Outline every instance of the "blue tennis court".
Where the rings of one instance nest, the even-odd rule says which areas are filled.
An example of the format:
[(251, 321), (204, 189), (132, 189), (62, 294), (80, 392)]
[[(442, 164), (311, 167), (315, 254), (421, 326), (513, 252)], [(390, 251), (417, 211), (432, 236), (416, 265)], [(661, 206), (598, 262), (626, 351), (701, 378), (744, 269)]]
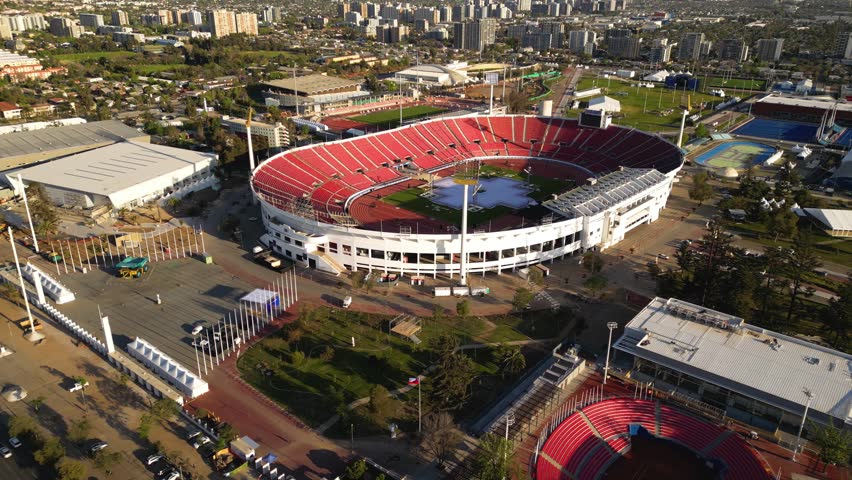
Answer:
[(816, 143), (816, 137), (819, 126), (815, 125), (788, 121), (756, 118), (731, 132), (736, 134), (769, 139), (782, 140), (800, 143)]
[(745, 141), (733, 141), (717, 145), (695, 158), (694, 160), (696, 164), (717, 168), (723, 168), (730, 167), (740, 170), (744, 170), (753, 165), (760, 165), (777, 151), (773, 147), (761, 143)]

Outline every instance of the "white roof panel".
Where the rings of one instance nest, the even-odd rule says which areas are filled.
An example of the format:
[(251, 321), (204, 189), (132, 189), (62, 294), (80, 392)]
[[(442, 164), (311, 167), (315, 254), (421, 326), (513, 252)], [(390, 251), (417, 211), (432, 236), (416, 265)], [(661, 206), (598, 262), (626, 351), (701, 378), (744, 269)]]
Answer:
[[(675, 299), (655, 298), (625, 326), (625, 334), (613, 345), (617, 349), (688, 374), (794, 412), (803, 410), (807, 399), (802, 390), (807, 389), (813, 393), (812, 410), (852, 423), (852, 356), (844, 353), (747, 324), (738, 318)], [(710, 322), (700, 317), (709, 314)]]
[(848, 231), (852, 230), (852, 210), (830, 209), (804, 208), (804, 211), (810, 216), (814, 218), (831, 230), (837, 230)]

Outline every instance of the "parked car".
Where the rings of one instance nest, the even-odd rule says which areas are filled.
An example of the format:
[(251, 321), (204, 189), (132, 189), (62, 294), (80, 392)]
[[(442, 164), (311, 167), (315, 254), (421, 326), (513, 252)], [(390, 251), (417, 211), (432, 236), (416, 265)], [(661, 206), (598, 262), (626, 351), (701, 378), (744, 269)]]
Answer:
[(173, 470), (174, 466), (167, 464), (165, 466), (157, 471), (157, 477), (162, 477), (166, 475)]
[(206, 436), (200, 436), (193, 444), (194, 449), (198, 449), (208, 443), (211, 443), (211, 440)]
[(202, 433), (200, 430), (193, 430), (189, 431), (186, 438), (189, 440), (190, 440), (196, 437)]
[(171, 470), (169, 474), (168, 472), (164, 477), (163, 475), (163, 480), (174, 480), (178, 479), (180, 475), (178, 471), (175, 470)]
[(10, 446), (16, 449), (22, 446), (22, 444), (20, 440), (16, 437), (11, 437), (8, 442)]
[(199, 324), (196, 324), (193, 328), (191, 332), (191, 333), (193, 336), (197, 335), (202, 332), (204, 328), (203, 325)]
[(193, 340), (192, 345), (195, 347), (203, 348), (207, 348), (209, 346), (209, 342), (205, 339), (199, 339), (201, 338)]
[(5, 458), (9, 458), (13, 455), (11, 451), (8, 447), (4, 446), (0, 446), (0, 455), (2, 455), (4, 459)]
[(89, 385), (88, 381), (86, 381), (82, 383), (76, 382), (68, 388), (68, 391), (72, 393), (80, 390), (84, 388), (84, 387), (88, 387)]
[(108, 447), (108, 443), (103, 441), (100, 441), (95, 443), (89, 448), (90, 454), (94, 454)]
[(151, 455), (147, 457), (146, 463), (147, 465), (151, 465), (159, 461), (163, 458), (163, 454), (158, 453), (157, 454)]
[(668, 260), (670, 257), (668, 255), (660, 253), (659, 255), (658, 253), (658, 258), (665, 260)]

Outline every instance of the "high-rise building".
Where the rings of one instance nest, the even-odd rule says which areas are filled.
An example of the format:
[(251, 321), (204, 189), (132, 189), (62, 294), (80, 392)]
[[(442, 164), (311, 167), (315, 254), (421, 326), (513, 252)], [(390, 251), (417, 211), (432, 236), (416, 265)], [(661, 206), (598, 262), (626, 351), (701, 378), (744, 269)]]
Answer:
[(21, 32), (29, 30), (45, 30), (49, 25), (42, 14), (25, 14), (27, 15), (0, 16), (0, 23), (7, 24), (12, 32)]
[(49, 30), (51, 34), (61, 37), (66, 37), (79, 38), (84, 31), (84, 28), (75, 21), (67, 18), (51, 18)]
[(758, 40), (755, 52), (755, 58), (760, 61), (772, 62), (780, 60), (784, 39), (778, 38), (773, 39), (762, 39)]
[(111, 25), (116, 26), (124, 26), (129, 24), (129, 20), (128, 16), (126, 12), (122, 10), (119, 10), (111, 12)]
[(681, 61), (699, 60), (701, 53), (701, 45), (704, 41), (704, 33), (686, 33), (681, 38), (678, 50), (677, 59)]
[(258, 20), (256, 14), (249, 12), (241, 12), (235, 14), (235, 33), (241, 33), (254, 36), (258, 35)]
[(671, 60), (671, 55), (672, 45), (663, 44), (656, 46), (652, 47), (649, 54), (649, 60), (651, 63), (662, 64), (667, 63)]
[(618, 58), (633, 59), (639, 56), (640, 39), (633, 36), (632, 31), (628, 29), (609, 29), (605, 31), (604, 42), (607, 48), (607, 52), (611, 57)]
[(544, 52), (552, 48), (552, 43), (553, 35), (549, 33), (528, 33), (523, 35), (522, 40), (522, 48), (531, 48), (535, 51), (540, 52)]
[(231, 34), (236, 33), (236, 19), (233, 11), (225, 10), (211, 10), (207, 12), (207, 22), (211, 32), (214, 37), (223, 37)]
[(746, 61), (748, 56), (749, 49), (742, 39), (726, 39), (719, 42), (718, 47), (719, 58), (722, 60), (731, 60), (738, 63)]
[(103, 15), (98, 14), (84, 13), (80, 13), (79, 16), (80, 25), (84, 27), (88, 27), (93, 29), (97, 29), (99, 27), (104, 26), (104, 20)]
[(845, 59), (852, 59), (852, 32), (839, 32), (836, 38), (835, 45), (835, 49), (834, 56)]
[(478, 51), (482, 51), (486, 45), (490, 45), (494, 43), (496, 36), (496, 29), (497, 23), (496, 19), (487, 18), (474, 21), (462, 22), (454, 24), (454, 48)]
[(596, 32), (588, 30), (575, 30), (569, 32), (568, 49), (574, 53), (581, 54), (587, 53), (592, 54), (594, 50), (594, 43), (596, 39)]
[(185, 12), (181, 16), (181, 23), (195, 26), (199, 26), (203, 24), (203, 17), (202, 12), (195, 10), (190, 10)]
[(701, 58), (705, 58), (709, 56), (712, 46), (712, 42), (710, 41), (705, 40), (700, 43), (699, 50), (699, 57)]
[(552, 34), (551, 48), (555, 49), (559, 49), (563, 48), (564, 38), (564, 24), (560, 22), (548, 22), (539, 24), (539, 32), (543, 34)]

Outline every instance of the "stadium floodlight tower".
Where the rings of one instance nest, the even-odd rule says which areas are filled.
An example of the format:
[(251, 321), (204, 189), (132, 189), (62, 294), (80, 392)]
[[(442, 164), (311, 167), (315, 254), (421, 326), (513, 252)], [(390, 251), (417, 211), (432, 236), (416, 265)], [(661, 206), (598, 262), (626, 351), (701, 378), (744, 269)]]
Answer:
[(459, 286), (467, 286), (467, 268), (466, 247), (468, 220), (468, 207), (469, 187), (478, 183), (479, 169), (479, 163), (475, 161), (468, 161), (459, 165), (453, 177), (455, 183), (463, 186), (462, 216), (461, 233), (460, 264), (460, 273)]
[(618, 324), (615, 322), (607, 322), (606, 326), (609, 330), (609, 337), (606, 356), (605, 369), (603, 383), (605, 385), (607, 381), (609, 366), (611, 346), (612, 334), (613, 330), (617, 328)]

